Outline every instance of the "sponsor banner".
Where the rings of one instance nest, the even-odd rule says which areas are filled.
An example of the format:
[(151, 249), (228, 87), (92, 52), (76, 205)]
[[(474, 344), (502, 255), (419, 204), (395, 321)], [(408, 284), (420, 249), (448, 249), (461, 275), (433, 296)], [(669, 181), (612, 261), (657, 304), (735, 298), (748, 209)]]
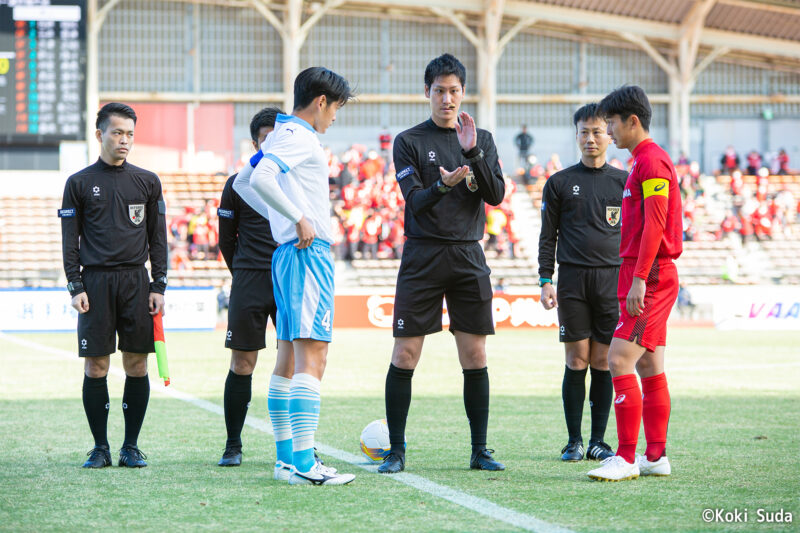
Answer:
[[(76, 331), (78, 313), (71, 306), (71, 298), (65, 289), (52, 289), (18, 289), (0, 290), (0, 330), (7, 331)], [(168, 288), (165, 297), (166, 308), (163, 322), (165, 330), (186, 329), (205, 329), (212, 330), (216, 325), (217, 302), (216, 297), (217, 290), (211, 287), (201, 288)]]
[(800, 331), (800, 286), (750, 286), (744, 287), (713, 286), (709, 287), (690, 287), (694, 303), (708, 303), (712, 304), (714, 325), (721, 330), (789, 330)]
[[(388, 329), (392, 328), (394, 295), (337, 295), (335, 299), (335, 310), (334, 327), (343, 328), (384, 328)], [(493, 299), (493, 311), (496, 328), (514, 328), (557, 327), (557, 314), (555, 310), (546, 311), (540, 303), (538, 295), (522, 295), (496, 294)], [(443, 329), (449, 328), (449, 319), (445, 302), (443, 302), (442, 319)]]

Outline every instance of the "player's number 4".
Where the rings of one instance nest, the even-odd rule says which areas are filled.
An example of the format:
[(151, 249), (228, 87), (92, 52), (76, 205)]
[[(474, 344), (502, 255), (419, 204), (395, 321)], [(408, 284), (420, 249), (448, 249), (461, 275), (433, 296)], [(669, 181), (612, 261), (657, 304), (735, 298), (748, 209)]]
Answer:
[(324, 315), (321, 322), (326, 331), (330, 331), (331, 329), (331, 311), (327, 310)]

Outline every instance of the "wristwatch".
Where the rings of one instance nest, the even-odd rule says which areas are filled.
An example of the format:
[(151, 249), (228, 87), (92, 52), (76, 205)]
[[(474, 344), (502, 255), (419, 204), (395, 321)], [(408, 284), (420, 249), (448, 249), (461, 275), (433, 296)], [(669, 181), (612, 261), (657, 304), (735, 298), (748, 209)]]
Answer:
[(550, 283), (552, 284), (552, 280), (548, 278), (539, 278), (539, 280), (538, 284), (540, 288), (544, 286), (545, 284)]
[(74, 282), (69, 282), (67, 285), (67, 289), (72, 297), (80, 293), (85, 292), (84, 286), (81, 281)]
[(484, 152), (481, 148), (479, 152), (479, 153), (473, 157), (467, 159), (468, 163), (470, 164), (474, 164), (484, 158)]
[(439, 193), (444, 194), (448, 193), (452, 188), (452, 187), (445, 185), (441, 179), (439, 179), (436, 183), (437, 188), (439, 192)]

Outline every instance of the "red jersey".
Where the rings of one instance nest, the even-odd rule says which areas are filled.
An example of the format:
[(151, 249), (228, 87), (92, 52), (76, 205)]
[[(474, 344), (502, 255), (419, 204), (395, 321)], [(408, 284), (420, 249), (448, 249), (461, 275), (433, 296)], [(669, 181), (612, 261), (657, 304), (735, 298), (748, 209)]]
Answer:
[(682, 209), (678, 178), (674, 167), (667, 153), (649, 138), (641, 142), (632, 152), (634, 163), (626, 183), (622, 200), (620, 256), (624, 259), (637, 260), (633, 275), (646, 280), (656, 258), (678, 258), (682, 252)]

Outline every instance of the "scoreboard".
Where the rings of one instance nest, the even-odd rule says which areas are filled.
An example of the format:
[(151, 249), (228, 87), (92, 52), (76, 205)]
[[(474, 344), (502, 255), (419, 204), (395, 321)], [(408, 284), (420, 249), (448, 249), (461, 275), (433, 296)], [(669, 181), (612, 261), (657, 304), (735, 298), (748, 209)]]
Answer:
[(0, 145), (21, 145), (54, 144), (62, 140), (83, 140), (85, 136), (86, 52), (86, 0), (0, 0)]

